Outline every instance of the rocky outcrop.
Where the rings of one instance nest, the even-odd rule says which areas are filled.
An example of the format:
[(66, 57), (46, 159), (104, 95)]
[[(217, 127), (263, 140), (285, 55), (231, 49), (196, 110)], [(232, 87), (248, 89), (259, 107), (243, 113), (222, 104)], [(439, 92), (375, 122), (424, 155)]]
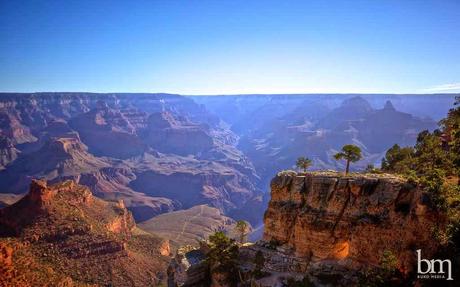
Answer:
[[(182, 168), (175, 168), (166, 172), (158, 171), (149, 171), (138, 174), (137, 178), (130, 183), (130, 187), (148, 195), (158, 197), (166, 197), (173, 198), (182, 203), (182, 208), (189, 208), (197, 205), (209, 203), (213, 206), (225, 212), (234, 209), (240, 209), (250, 198), (254, 194), (250, 191), (255, 189), (254, 185), (242, 174), (219, 164), (204, 164), (200, 172), (186, 171)], [(214, 170), (209, 169), (214, 168)]]
[(372, 175), (354, 174), (347, 177), (337, 173), (322, 172), (302, 175), (281, 173), (271, 181), (271, 199), (264, 218), (265, 227), (264, 240), (278, 246), (310, 263), (310, 270), (321, 266), (325, 268), (340, 266), (353, 270), (357, 270), (364, 266), (379, 266), (384, 251), (389, 251), (397, 257), (399, 269), (404, 272), (412, 271), (416, 259), (415, 249), (423, 249), (428, 257), (437, 250), (438, 244), (432, 233), (433, 228), (442, 222), (442, 217), (430, 208), (426, 196), (416, 187), (397, 177), (388, 175)]
[(81, 141), (78, 134), (73, 133), (66, 137), (52, 138), (46, 141), (38, 150), (30, 152), (17, 159), (13, 162), (4, 170), (0, 174), (0, 186), (4, 186), (3, 192), (15, 193), (17, 194), (26, 192), (33, 176), (51, 180), (59, 181), (65, 178), (71, 179), (77, 177), (83, 172), (94, 172), (104, 167), (109, 166), (109, 163), (103, 159), (96, 157), (89, 153), (87, 147)]
[(165, 272), (170, 250), (168, 241), (138, 229), (131, 214), (121, 200), (116, 203), (103, 201), (93, 196), (88, 188), (69, 181), (49, 186), (46, 181), (34, 180), (27, 195), (16, 203), (0, 210), (0, 264), (0, 274), (12, 275), (8, 277), (1, 277), (0, 286), (28, 286), (16, 282), (18, 278), (32, 286), (59, 286), (59, 282), (73, 281), (77, 285), (93, 284), (102, 285), (109, 283), (120, 286), (130, 281), (134, 286), (155, 286), (165, 281), (166, 276)]
[(13, 161), (18, 157), (19, 151), (15, 147), (10, 138), (4, 136), (0, 136), (0, 169), (2, 169), (9, 163)]
[(84, 173), (75, 178), (81, 184), (89, 187), (96, 196), (106, 200), (114, 201), (122, 199), (137, 221), (145, 221), (157, 215), (178, 209), (182, 206), (177, 201), (164, 197), (148, 196), (142, 193), (135, 191), (129, 187), (129, 183), (136, 178), (135, 173), (130, 169), (126, 167), (104, 167), (97, 171), (88, 173)]
[(131, 231), (134, 228), (135, 224), (134, 220), (131, 214), (127, 209), (123, 201), (124, 200), (119, 200), (116, 206), (117, 207), (119, 211), (118, 212), (119, 215), (112, 220), (107, 225), (107, 229), (112, 232), (117, 233), (123, 233), (127, 231)]
[(209, 286), (210, 277), (209, 276), (209, 265), (204, 261), (205, 257), (203, 250), (200, 248), (193, 248), (189, 246), (184, 246), (176, 252), (176, 255), (171, 260), (167, 269), (168, 279), (168, 287), (175, 287), (180, 286), (184, 287), (201, 286)]
[(36, 141), (36, 138), (32, 134), (29, 128), (21, 123), (21, 118), (16, 111), (9, 113), (0, 113), (0, 135), (4, 136), (10, 139), (15, 144), (19, 144)]
[(86, 113), (71, 119), (70, 126), (76, 130), (81, 135), (82, 139), (88, 146), (91, 152), (98, 156), (108, 156), (118, 158), (128, 158), (142, 153), (146, 147), (138, 137), (136, 128), (145, 126), (146, 113), (134, 112), (130, 110), (127, 111), (109, 108), (105, 102), (100, 102), (98, 107)]
[(144, 138), (145, 142), (158, 151), (165, 153), (173, 153), (183, 155), (203, 153), (211, 149), (214, 143), (212, 137), (210, 136), (208, 128), (204, 125), (193, 124), (184, 117), (178, 117), (169, 112), (162, 112), (150, 115), (148, 119), (148, 127), (144, 133)]
[[(26, 287), (31, 286), (18, 272), (14, 266), (13, 261), (14, 247), (4, 243), (0, 241), (0, 286), (22, 286)], [(5, 284), (8, 283), (8, 285)]]
[(12, 259), (13, 249), (10, 247), (2, 244), (1, 246), (0, 244), (0, 260), (1, 266), (8, 267), (12, 265)]

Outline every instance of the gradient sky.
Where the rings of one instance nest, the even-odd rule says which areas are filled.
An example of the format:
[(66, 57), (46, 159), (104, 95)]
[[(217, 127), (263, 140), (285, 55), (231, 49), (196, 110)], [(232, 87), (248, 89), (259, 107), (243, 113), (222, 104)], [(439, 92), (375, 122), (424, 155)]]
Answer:
[(376, 92), (408, 93), (460, 92), (460, 1), (427, 0), (369, 1), (186, 1), (17, 1), (0, 0), (0, 91), (21, 91), (164, 92), (191, 94), (280, 93)]

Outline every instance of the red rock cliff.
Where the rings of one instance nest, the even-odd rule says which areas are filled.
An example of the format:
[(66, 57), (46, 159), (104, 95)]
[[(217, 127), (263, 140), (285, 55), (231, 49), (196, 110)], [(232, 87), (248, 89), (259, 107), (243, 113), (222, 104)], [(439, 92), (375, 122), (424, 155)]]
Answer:
[(156, 286), (165, 280), (165, 275), (169, 252), (169, 241), (138, 229), (131, 214), (121, 200), (117, 203), (104, 201), (93, 196), (87, 187), (79, 185), (72, 181), (49, 185), (44, 180), (33, 180), (30, 188), (30, 192), (23, 198), (10, 206), (0, 209), (0, 286), (87, 286), (106, 286), (108, 281), (114, 286), (132, 286)]
[(425, 204), (425, 199), (421, 191), (400, 178), (388, 175), (359, 175), (343, 176), (337, 173), (314, 173), (306, 175), (280, 174), (271, 181), (271, 199), (264, 218), (265, 227), (264, 240), (280, 243), (286, 250), (292, 250), (296, 256), (310, 259), (312, 263), (330, 262), (356, 269), (362, 266), (378, 265), (384, 251), (391, 251), (398, 259), (398, 266), (403, 271), (410, 271), (416, 259), (415, 250), (420, 248), (428, 257), (438, 248), (436, 240), (432, 236), (432, 230), (441, 218)]

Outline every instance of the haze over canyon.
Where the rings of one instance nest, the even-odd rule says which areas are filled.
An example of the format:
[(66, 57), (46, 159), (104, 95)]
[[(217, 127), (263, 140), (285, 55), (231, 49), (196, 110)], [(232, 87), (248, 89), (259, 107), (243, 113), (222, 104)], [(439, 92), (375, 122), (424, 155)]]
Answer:
[[(397, 210), (391, 216), (404, 223), (407, 217), (399, 209), (403, 204), (432, 226), (431, 212), (419, 213), (419, 205), (425, 205), (418, 190), (407, 193), (402, 179), (395, 177), (357, 177), (351, 187), (348, 179), (341, 179), (341, 175), (319, 174), (312, 179), (293, 176), (297, 157), (308, 156), (312, 161), (311, 170), (343, 170), (345, 163), (332, 158), (345, 144), (354, 144), (361, 149), (364, 158), (352, 165), (352, 171), (364, 171), (370, 164), (378, 168), (387, 150), (395, 144), (410, 146), (415, 145), (419, 133), (424, 130), (433, 131), (454, 103), (456, 94), (404, 95), (378, 94), (237, 95), (221, 96), (185, 96), (169, 94), (83, 93), (1, 93), (0, 99), (0, 234), (6, 241), (0, 244), (5, 268), (0, 271), (18, 286), (25, 282), (46, 282), (48, 277), (57, 282), (82, 282), (100, 284), (110, 281), (119, 287), (128, 279), (135, 286), (157, 285), (166, 280), (191, 286), (185, 283), (183, 261), (168, 262), (169, 256), (189, 245), (196, 246), (197, 242), (220, 230), (233, 237), (239, 220), (248, 221), (251, 240), (281, 241), (303, 257), (314, 251), (312, 258), (328, 259), (331, 254), (338, 258), (348, 257), (348, 252), (336, 250), (346, 246), (354, 257), (371, 255), (354, 255), (360, 244), (345, 235), (356, 218), (357, 206), (348, 207), (350, 197), (365, 196), (362, 203), (371, 202), (370, 209), (357, 218), (366, 223), (384, 215), (380, 202), (387, 201)], [(243, 256), (253, 256), (258, 251), (273, 259), (274, 270), (281, 272), (286, 266), (279, 262), (290, 262), (291, 273), (306, 272), (334, 274), (319, 265), (318, 270), (280, 249), (274, 253), (260, 245), (241, 249)], [(111, 261), (109, 268), (85, 277), (68, 270), (91, 270), (91, 263)], [(52, 267), (47, 271), (17, 276), (29, 264), (35, 266), (68, 266), (61, 270)], [(328, 217), (324, 217), (320, 228), (314, 220), (306, 225), (302, 222), (321, 214), (323, 205), (331, 203)], [(339, 244), (325, 235), (330, 226), (342, 235)], [(198, 268), (187, 273), (187, 280), (202, 280), (203, 274)], [(399, 255), (404, 256), (404, 268), (413, 263), (406, 248)], [(307, 213), (299, 216), (285, 207), (307, 208)], [(310, 230), (317, 230), (306, 244), (299, 234), (309, 234)], [(134, 270), (129, 262), (138, 267), (149, 266), (145, 273)], [(373, 254), (379, 243), (371, 241), (369, 254)], [(387, 232), (386, 227), (375, 227), (376, 233)], [(365, 237), (365, 230), (358, 229), (356, 236)], [(423, 231), (418, 237), (431, 244)], [(354, 270), (356, 261), (350, 261), (349, 270)], [(416, 230), (416, 223), (410, 221), (407, 225)], [(371, 214), (373, 204), (377, 209), (377, 214)], [(52, 225), (51, 230), (46, 230), (46, 221)], [(287, 177), (280, 176), (279, 171), (286, 171)], [(408, 245), (411, 237), (404, 233)], [(391, 242), (387, 245), (393, 248), (398, 244)], [(372, 263), (379, 260), (375, 253)]]
[(2, 93), (0, 97), (0, 116), (1, 156), (0, 187), (4, 206), (14, 195), (26, 194), (31, 178), (42, 178), (55, 183), (69, 178), (87, 186), (96, 196), (110, 200), (123, 199), (137, 221), (144, 221), (163, 213), (189, 208), (205, 203), (236, 219), (245, 219), (256, 225), (261, 224), (270, 179), (280, 170), (293, 169), (297, 156), (308, 155), (313, 161), (313, 169), (331, 169), (344, 168), (330, 156), (348, 142), (360, 146), (366, 158), (352, 167), (357, 170), (363, 169), (370, 163), (378, 165), (387, 149), (396, 143), (405, 146), (414, 144), (418, 133), (424, 129), (433, 130), (440, 119), (452, 105), (455, 95), (289, 95), (187, 96), (164, 94), (34, 93), (30, 94)]

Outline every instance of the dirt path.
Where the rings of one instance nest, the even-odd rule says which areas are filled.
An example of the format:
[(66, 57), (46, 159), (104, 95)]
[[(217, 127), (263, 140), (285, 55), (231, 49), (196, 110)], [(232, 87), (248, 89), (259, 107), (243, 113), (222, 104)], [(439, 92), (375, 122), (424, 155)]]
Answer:
[(204, 206), (202, 204), (200, 207), (200, 212), (197, 214), (193, 216), (189, 219), (185, 221), (182, 227), (182, 229), (181, 231), (174, 240), (175, 241), (177, 242), (181, 237), (184, 233), (186, 228), (191, 221), (200, 216), (202, 216), (204, 210)]

